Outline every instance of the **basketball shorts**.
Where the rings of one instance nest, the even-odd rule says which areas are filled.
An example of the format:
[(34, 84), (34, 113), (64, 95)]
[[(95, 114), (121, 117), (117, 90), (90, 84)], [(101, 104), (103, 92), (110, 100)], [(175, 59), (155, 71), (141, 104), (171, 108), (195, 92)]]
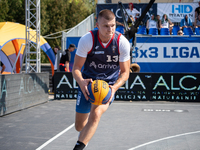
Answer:
[[(80, 86), (78, 89), (78, 93), (76, 103), (76, 112), (81, 113), (89, 113), (91, 109), (91, 105), (90, 101), (85, 99), (85, 97), (80, 88)], [(115, 95), (114, 97), (113, 95), (113, 98), (111, 102), (110, 101), (110, 105), (114, 100)]]

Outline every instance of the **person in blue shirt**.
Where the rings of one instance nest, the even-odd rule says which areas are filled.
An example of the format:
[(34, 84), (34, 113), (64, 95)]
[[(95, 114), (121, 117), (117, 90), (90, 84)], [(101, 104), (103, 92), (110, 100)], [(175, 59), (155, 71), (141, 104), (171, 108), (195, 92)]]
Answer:
[(188, 28), (189, 26), (192, 30), (192, 25), (193, 27), (191, 19), (187, 16), (189, 15), (185, 15), (183, 19), (181, 20), (180, 25), (182, 27), (180, 27), (183, 31), (183, 28)]

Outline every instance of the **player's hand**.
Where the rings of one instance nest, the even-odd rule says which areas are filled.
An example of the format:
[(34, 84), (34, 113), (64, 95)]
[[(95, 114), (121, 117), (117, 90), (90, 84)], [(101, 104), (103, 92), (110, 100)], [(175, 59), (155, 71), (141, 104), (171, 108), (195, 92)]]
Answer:
[(84, 79), (81, 83), (81, 85), (79, 85), (87, 101), (89, 99), (88, 95), (89, 95), (88, 87), (87, 87), (90, 82), (94, 82), (93, 81), (92, 79)]
[(112, 100), (116, 91), (117, 91), (114, 86), (109, 85), (109, 86), (111, 89), (111, 97), (110, 98), (106, 104), (110, 103)]

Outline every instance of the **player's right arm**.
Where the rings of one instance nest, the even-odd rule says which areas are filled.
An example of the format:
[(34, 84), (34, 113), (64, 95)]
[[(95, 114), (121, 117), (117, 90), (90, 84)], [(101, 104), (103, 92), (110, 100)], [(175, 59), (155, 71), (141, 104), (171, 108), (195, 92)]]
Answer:
[(89, 93), (87, 88), (87, 84), (88, 86), (89, 82), (92, 82), (92, 79), (84, 79), (82, 76), (81, 69), (85, 62), (86, 58), (82, 57), (81, 57), (76, 54), (75, 56), (74, 63), (72, 71), (73, 76), (75, 80), (76, 80), (80, 87), (86, 99), (88, 100), (88, 97)]
[(91, 33), (87, 33), (89, 34), (84, 35), (80, 40), (78, 44), (78, 46), (77, 51), (75, 56), (74, 61), (72, 72), (74, 78), (77, 82), (83, 93), (86, 99), (88, 100), (88, 97), (89, 93), (87, 88), (87, 84), (88, 86), (89, 82), (92, 82), (92, 79), (84, 79), (82, 75), (81, 70), (86, 60), (86, 58), (88, 53), (91, 49), (93, 44), (92, 37)]

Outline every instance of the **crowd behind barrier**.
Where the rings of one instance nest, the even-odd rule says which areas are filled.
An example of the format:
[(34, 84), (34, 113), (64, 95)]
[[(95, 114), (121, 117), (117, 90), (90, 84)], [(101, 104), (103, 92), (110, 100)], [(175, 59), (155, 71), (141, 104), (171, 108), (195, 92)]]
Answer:
[[(143, 19), (140, 26), (139, 25), (138, 30), (137, 34), (150, 35), (176, 35), (179, 30), (183, 30), (183, 35), (200, 35), (200, 2), (196, 3), (154, 3), (151, 8), (146, 14), (146, 15)], [(103, 9), (109, 9), (115, 13), (117, 22), (117, 26), (116, 30), (123, 34), (125, 33), (124, 28), (122, 24), (120, 23), (123, 23), (121, 12), (117, 4), (98, 4), (97, 7), (97, 14)], [(133, 3), (123, 3), (125, 9), (126, 7), (126, 10), (129, 16), (134, 16), (133, 22), (138, 19), (139, 16), (141, 16), (142, 13), (147, 4), (137, 4), (129, 5)], [(135, 17), (135, 14), (140, 15)], [(126, 17), (127, 17), (126, 13), (124, 10)]]
[[(193, 22), (195, 19), (195, 10), (198, 6), (198, 3), (156, 3), (152, 5), (150, 10), (142, 21), (142, 24), (138, 28), (136, 41), (137, 43), (135, 48), (137, 49), (138, 53), (136, 57), (136, 61), (141, 67), (141, 72), (165, 72), (163, 73), (172, 72), (193, 72), (197, 73), (200, 72), (198, 68), (200, 55), (199, 48), (200, 40), (200, 28), (194, 28), (193, 30), (185, 28), (186, 29), (181, 30), (180, 25), (181, 21), (184, 17), (186, 13)], [(173, 27), (171, 31), (167, 28), (167, 29), (161, 27), (159, 31), (155, 29), (150, 29), (153, 31), (147, 32), (146, 25), (146, 21), (151, 17), (151, 14), (160, 15), (160, 24), (165, 27), (166, 25), (163, 19), (164, 14), (166, 14), (172, 23)], [(117, 26), (116, 30), (124, 34), (124, 27), (120, 26), (119, 22), (123, 23), (118, 4), (97, 4), (96, 15), (103, 9), (109, 9), (115, 13), (116, 17), (116, 21)], [(65, 34), (64, 33), (62, 39), (65, 50), (68, 47), (70, 43), (74, 43), (77, 48), (80, 35), (73, 35), (73, 37), (70, 37)], [(136, 8), (141, 14), (144, 10), (147, 4), (134, 4), (134, 8)], [(76, 51), (71, 54), (70, 68), (74, 67), (73, 66), (74, 58)], [(164, 65), (163, 61), (166, 63), (167, 69), (161, 65)], [(124, 5), (126, 9), (128, 7), (128, 3)], [(186, 65), (189, 68), (184, 69)], [(134, 41), (130, 40), (130, 44)], [(98, 30), (98, 27), (93, 29)]]
[[(145, 35), (147, 36), (138, 34), (136, 37), (137, 44), (133, 51), (132, 56), (132, 62), (136, 62), (140, 67), (141, 68), (140, 72), (148, 72), (150, 73), (155, 72), (160, 73), (158, 72), (167, 73), (187, 73), (199, 73), (200, 71), (200, 66), (199, 68), (200, 62), (199, 60), (200, 56), (200, 36), (194, 35), (189, 36), (189, 35), (178, 36), (172, 35), (168, 35), (164, 36), (160, 35), (151, 35), (153, 36)], [(66, 43), (67, 47), (72, 41), (77, 47), (80, 37), (67, 37), (66, 39)], [(74, 67), (73, 66), (75, 53), (76, 53), (76, 50), (70, 54), (72, 58), (70, 62), (70, 68)]]
[[(158, 29), (156, 28), (150, 28), (149, 31), (148, 35), (170, 35), (169, 31), (169, 29), (167, 28), (161, 28), (160, 30), (160, 34), (158, 34)], [(186, 35), (200, 35), (200, 27), (196, 28), (194, 28), (194, 32), (191, 28), (184, 28), (183, 30), (183, 34)], [(142, 25), (140, 25), (138, 29), (137, 34), (140, 34), (147, 35), (146, 26)], [(177, 26), (173, 26), (172, 30), (172, 34), (171, 35), (177, 35), (177, 34), (180, 29), (180, 27), (176, 25)], [(116, 32), (117, 31), (123, 34), (125, 33), (124, 28), (123, 26), (119, 26), (116, 28)]]

